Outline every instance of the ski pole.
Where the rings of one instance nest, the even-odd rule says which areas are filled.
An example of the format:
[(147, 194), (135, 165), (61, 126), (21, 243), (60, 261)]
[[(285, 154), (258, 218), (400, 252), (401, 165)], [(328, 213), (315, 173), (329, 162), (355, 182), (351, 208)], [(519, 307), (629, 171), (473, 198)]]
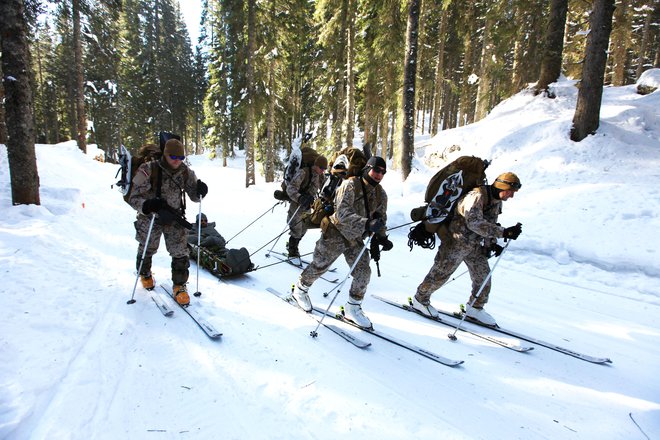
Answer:
[[(511, 241), (507, 241), (500, 254), (496, 260), (492, 268), (482, 283), (477, 293), (472, 301), (468, 305), (468, 307), (472, 307), (481, 294), (485, 286), (491, 277), (501, 258)], [(448, 334), (448, 338), (453, 341), (457, 340), (456, 334), (462, 325), (468, 313), (464, 313), (459, 323), (455, 328), (453, 333)]]
[[(317, 326), (314, 330), (310, 332), (310, 336), (314, 337), (314, 338), (318, 336), (318, 330), (333, 304), (341, 290), (341, 289), (359, 262), (362, 256), (369, 246), (372, 238), (374, 234), (372, 232), (368, 238), (346, 276), (339, 285), (335, 288), (336, 292), (330, 303), (327, 307), (324, 314), (318, 322)], [(332, 290), (323, 295), (324, 297), (329, 295)]]
[(269, 257), (273, 249), (274, 248), (281, 237), (289, 228), (290, 230), (290, 224), (292, 220), (293, 220), (300, 209), (301, 205), (299, 204), (297, 209), (295, 211), (291, 218), (287, 223), (283, 231), (277, 237), (270, 250), (266, 253), (266, 257)]
[(202, 294), (199, 290), (199, 276), (200, 256), (201, 234), (201, 226), (202, 206), (202, 202), (203, 198), (200, 198), (199, 205), (199, 211), (197, 219), (198, 226), (197, 249), (197, 260), (196, 287), (196, 291), (193, 295), (198, 298)]
[(236, 237), (247, 229), (253, 224), (260, 219), (270, 211), (274, 210), (274, 208), (278, 205), (285, 202), (281, 201), (277, 202), (277, 203), (267, 210), (253, 221), (240, 231), (228, 240), (226, 241), (226, 245), (227, 244)]
[(144, 247), (141, 258), (139, 266), (132, 293), (131, 299), (126, 304), (133, 304), (136, 302), (134, 298), (135, 293), (138, 281), (144, 260), (145, 259), (148, 246), (153, 227), (155, 220), (156, 214), (152, 212), (152, 215), (148, 232), (144, 245)]

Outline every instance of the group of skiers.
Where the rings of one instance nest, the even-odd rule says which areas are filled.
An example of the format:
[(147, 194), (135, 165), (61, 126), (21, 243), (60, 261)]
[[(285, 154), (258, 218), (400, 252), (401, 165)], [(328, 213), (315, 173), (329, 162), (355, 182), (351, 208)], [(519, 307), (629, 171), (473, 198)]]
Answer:
[[(385, 159), (372, 155), (357, 175), (347, 176), (347, 162), (338, 158), (333, 161), (330, 176), (341, 176), (340, 185), (333, 189), (331, 198), (334, 202), (321, 221), (321, 235), (316, 243), (312, 261), (302, 272), (295, 285), (293, 297), (303, 310), (310, 312), (313, 308), (308, 289), (323, 275), (340, 255), (344, 255), (353, 276), (345, 309), (345, 318), (364, 328), (372, 328), (372, 323), (362, 310), (362, 304), (371, 276), (369, 244), (376, 244), (385, 252), (394, 248), (387, 235), (387, 195), (381, 184), (387, 170)], [(490, 291), (490, 271), (488, 259), (493, 253), (499, 256), (503, 249), (496, 241), (500, 238), (516, 240), (521, 232), (521, 224), (504, 228), (496, 222), (502, 211), (502, 202), (512, 198), (521, 187), (520, 179), (512, 171), (498, 175), (493, 184), (477, 186), (459, 199), (448, 225), (449, 234), (444, 238), (430, 270), (418, 287), (411, 306), (421, 314), (437, 318), (438, 312), (431, 304), (431, 295), (442, 286), (462, 262), (466, 263), (472, 282), (471, 296), (466, 309), (467, 317), (486, 325), (496, 326), (496, 320), (484, 310)], [(142, 164), (133, 178), (129, 203), (137, 211), (136, 238), (139, 243), (136, 266), (144, 289), (154, 288), (151, 266), (152, 255), (157, 251), (161, 235), (164, 235), (167, 249), (172, 258), (173, 296), (180, 305), (188, 305), (190, 300), (186, 287), (189, 266), (188, 233), (180, 221), (185, 209), (185, 193), (195, 203), (207, 195), (209, 189), (184, 162), (186, 149), (178, 139), (170, 139), (165, 143), (162, 159)], [(307, 229), (303, 218), (319, 195), (329, 198), (323, 186), (329, 160), (319, 155), (313, 163), (298, 170), (285, 189), (290, 203), (287, 217), (290, 237), (287, 244), (288, 258), (300, 258), (298, 246)], [(208, 229), (207, 218), (198, 216), (197, 222)]]

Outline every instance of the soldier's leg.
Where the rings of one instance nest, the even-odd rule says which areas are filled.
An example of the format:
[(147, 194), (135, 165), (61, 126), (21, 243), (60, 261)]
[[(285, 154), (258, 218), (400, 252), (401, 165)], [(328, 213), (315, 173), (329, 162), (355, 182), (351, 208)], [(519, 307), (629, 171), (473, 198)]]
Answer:
[(141, 269), (140, 267), (146, 239), (149, 234), (150, 218), (146, 217), (141, 217), (133, 223), (137, 232), (135, 237), (139, 244), (136, 259), (136, 270), (140, 270), (140, 275), (147, 275), (150, 273), (152, 264), (152, 256), (157, 252), (162, 234), (162, 228), (159, 224), (154, 223), (149, 239), (149, 243), (146, 244), (147, 250)]
[(362, 301), (365, 295), (371, 277), (370, 258), (370, 253), (366, 250), (362, 253), (364, 246), (356, 243), (348, 246), (344, 252), (344, 256), (350, 268), (352, 267), (361, 251), (362, 254), (352, 273), (353, 278), (349, 292), (350, 298), (357, 301)]
[(434, 263), (422, 282), (417, 288), (416, 297), (419, 302), (424, 304), (428, 304), (432, 294), (444, 284), (460, 265), (466, 253), (461, 246), (454, 243), (451, 245), (442, 244), (438, 250), (434, 259)]
[(187, 246), (187, 231), (177, 225), (172, 225), (164, 228), (165, 241), (166, 247), (172, 259), (172, 280), (174, 285), (183, 285), (188, 281), (189, 273), (189, 252)]
[(312, 285), (320, 276), (324, 274), (342, 253), (345, 245), (344, 240), (340, 233), (335, 228), (329, 229), (326, 234), (319, 239), (316, 243), (312, 262), (303, 271), (299, 279), (302, 284), (308, 287)]
[(474, 248), (473, 252), (472, 252), (466, 256), (465, 261), (469, 271), (472, 282), (472, 289), (468, 304), (470, 304), (474, 301), (473, 307), (479, 309), (483, 308), (488, 301), (491, 288), (491, 283), (492, 277), (487, 281), (478, 297), (476, 296), (483, 283), (490, 271), (490, 269), (487, 256), (483, 253), (480, 246)]

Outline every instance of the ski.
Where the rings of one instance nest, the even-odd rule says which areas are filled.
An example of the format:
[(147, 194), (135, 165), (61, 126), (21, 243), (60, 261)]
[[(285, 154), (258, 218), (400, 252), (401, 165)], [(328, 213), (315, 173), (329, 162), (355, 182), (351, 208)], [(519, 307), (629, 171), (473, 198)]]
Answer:
[[(497, 326), (487, 326), (470, 319), (466, 318), (467, 322), (504, 334), (539, 345), (558, 352), (592, 363), (599, 364), (612, 363), (611, 359), (603, 357), (597, 357), (585, 354), (568, 349), (549, 342), (544, 341), (536, 338)], [(460, 319), (463, 315), (460, 313), (455, 313), (444, 310), (438, 309), (439, 313), (451, 317)]]
[[(534, 346), (523, 346), (515, 344), (481, 333), (477, 332), (461, 327), (460, 330), (480, 338), (514, 351), (523, 353), (534, 349)], [(388, 304), (419, 315), (430, 320), (446, 325), (450, 327), (454, 327), (456, 326), (452, 323), (439, 317), (435, 318), (425, 315), (416, 310), (409, 304), (403, 304), (395, 302), (377, 295), (372, 295), (372, 297)]]
[[(278, 252), (277, 254), (274, 253), (273, 255), (275, 258), (286, 262), (292, 266), (297, 268), (300, 269), (304, 269), (304, 267), (299, 266), (295, 264), (289, 259), (286, 257), (280, 256)], [(339, 279), (338, 278), (332, 279), (322, 276), (320, 278), (327, 282), (334, 284), (338, 283)]]
[(150, 297), (164, 316), (169, 317), (173, 315), (174, 311), (162, 298), (160, 292), (156, 291), (155, 292), (153, 288), (149, 290)]
[(178, 305), (185, 311), (202, 330), (206, 333), (209, 338), (214, 339), (218, 339), (222, 334), (211, 324), (202, 316), (199, 313), (196, 308), (192, 308), (189, 306), (183, 306), (179, 304), (173, 297), (171, 289), (162, 284), (160, 286), (172, 299)]
[[(321, 324), (336, 334), (357, 347), (363, 349), (368, 347), (372, 344), (370, 342), (366, 342), (343, 330), (338, 327), (331, 324), (327, 324), (322, 322)], [(272, 288), (268, 287), (266, 290), (279, 298), (285, 302), (303, 311), (298, 305), (291, 295), (285, 295)], [(314, 315), (310, 314), (308, 315), (317, 322), (320, 322)]]
[(454, 367), (460, 365), (465, 361), (461, 360), (454, 360), (436, 354), (427, 350), (404, 341), (374, 329), (366, 329), (345, 318), (341, 313), (336, 314), (314, 306), (314, 310), (318, 313), (322, 314), (353, 326), (361, 330), (378, 337), (402, 348), (409, 350), (434, 361), (447, 366)]
[[(282, 252), (276, 251), (271, 251), (271, 253), (274, 253), (282, 256), (288, 259), (288, 254)], [(305, 260), (301, 258), (299, 258), (301, 262), (304, 266), (310, 265), (312, 263), (308, 260)], [(336, 272), (337, 268), (336, 267), (332, 267), (325, 272)]]

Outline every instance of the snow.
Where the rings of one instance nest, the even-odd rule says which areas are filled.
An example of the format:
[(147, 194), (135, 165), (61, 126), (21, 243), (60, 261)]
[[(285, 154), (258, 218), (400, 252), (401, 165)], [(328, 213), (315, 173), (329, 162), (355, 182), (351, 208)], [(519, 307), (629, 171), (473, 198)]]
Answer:
[[(361, 351), (322, 327), (317, 338), (308, 336), (317, 325), (309, 317), (265, 291), (270, 286), (285, 292), (298, 276), (298, 270), (264, 255), (285, 225), (286, 208), (271, 197), (279, 182), (244, 188), (244, 160), (237, 157), (225, 168), (204, 156), (189, 157), (193, 169), (211, 188), (201, 208), (227, 239), (230, 247), (247, 247), (259, 269), (243, 277), (221, 281), (202, 271), (191, 265), (190, 290), (204, 293), (192, 301), (224, 334), (219, 342), (208, 339), (179, 308), (170, 319), (163, 316), (140, 286), (135, 293), (136, 304), (128, 305), (135, 279), (134, 212), (111, 186), (118, 166), (92, 160), (97, 151), (84, 155), (71, 143), (36, 146), (42, 206), (11, 206), (6, 147), (0, 147), (0, 259), (6, 290), (1, 297), (0, 342), (0, 439), (335, 439), (340, 437), (368, 439), (660, 439), (660, 321), (660, 238), (660, 94), (636, 95), (634, 86), (605, 88), (600, 129), (579, 144), (567, 139), (577, 96), (573, 82), (563, 79), (554, 86), (555, 100), (523, 92), (503, 102), (483, 121), (433, 137), (419, 136), (415, 168), (406, 183), (393, 168), (382, 182), (390, 197), (388, 226), (408, 224), (410, 210), (422, 203), (426, 183), (442, 162), (467, 153), (494, 160), (487, 173), (491, 182), (501, 171), (515, 171), (522, 179), (522, 190), (504, 204), (503, 226), (523, 222), (523, 234), (506, 249), (495, 272), (488, 310), (505, 327), (590, 355), (612, 358), (613, 364), (596, 365), (538, 346), (528, 354), (520, 354), (459, 331), (456, 343), (446, 337), (452, 330), (371, 298), (373, 293), (403, 302), (411, 295), (432, 264), (435, 251), (407, 248), (408, 225), (390, 231), (395, 248), (381, 256), (379, 279), (375, 270), (363, 308), (378, 329), (443, 356), (466, 361), (452, 369), (359, 331), (355, 335), (373, 344)], [(451, 281), (431, 298), (435, 306), (453, 310), (467, 298), (471, 282), (461, 266)], [(333, 285), (319, 279), (309, 291), (316, 305), (327, 306), (334, 295)], [(159, 282), (169, 283), (170, 259), (162, 243), (152, 267)], [(310, 231), (300, 244), (303, 252), (311, 251), (319, 231)], [(345, 278), (348, 265), (340, 258), (334, 276)], [(341, 288), (334, 307), (346, 302), (348, 286)], [(193, 220), (200, 206), (190, 202), (187, 219)], [(286, 235), (274, 247), (283, 251)], [(244, 232), (238, 232), (266, 213)]]
[(654, 69), (649, 69), (643, 72), (636, 84), (640, 85), (644, 85), (648, 87), (655, 88), (660, 87), (660, 68), (652, 68)]

